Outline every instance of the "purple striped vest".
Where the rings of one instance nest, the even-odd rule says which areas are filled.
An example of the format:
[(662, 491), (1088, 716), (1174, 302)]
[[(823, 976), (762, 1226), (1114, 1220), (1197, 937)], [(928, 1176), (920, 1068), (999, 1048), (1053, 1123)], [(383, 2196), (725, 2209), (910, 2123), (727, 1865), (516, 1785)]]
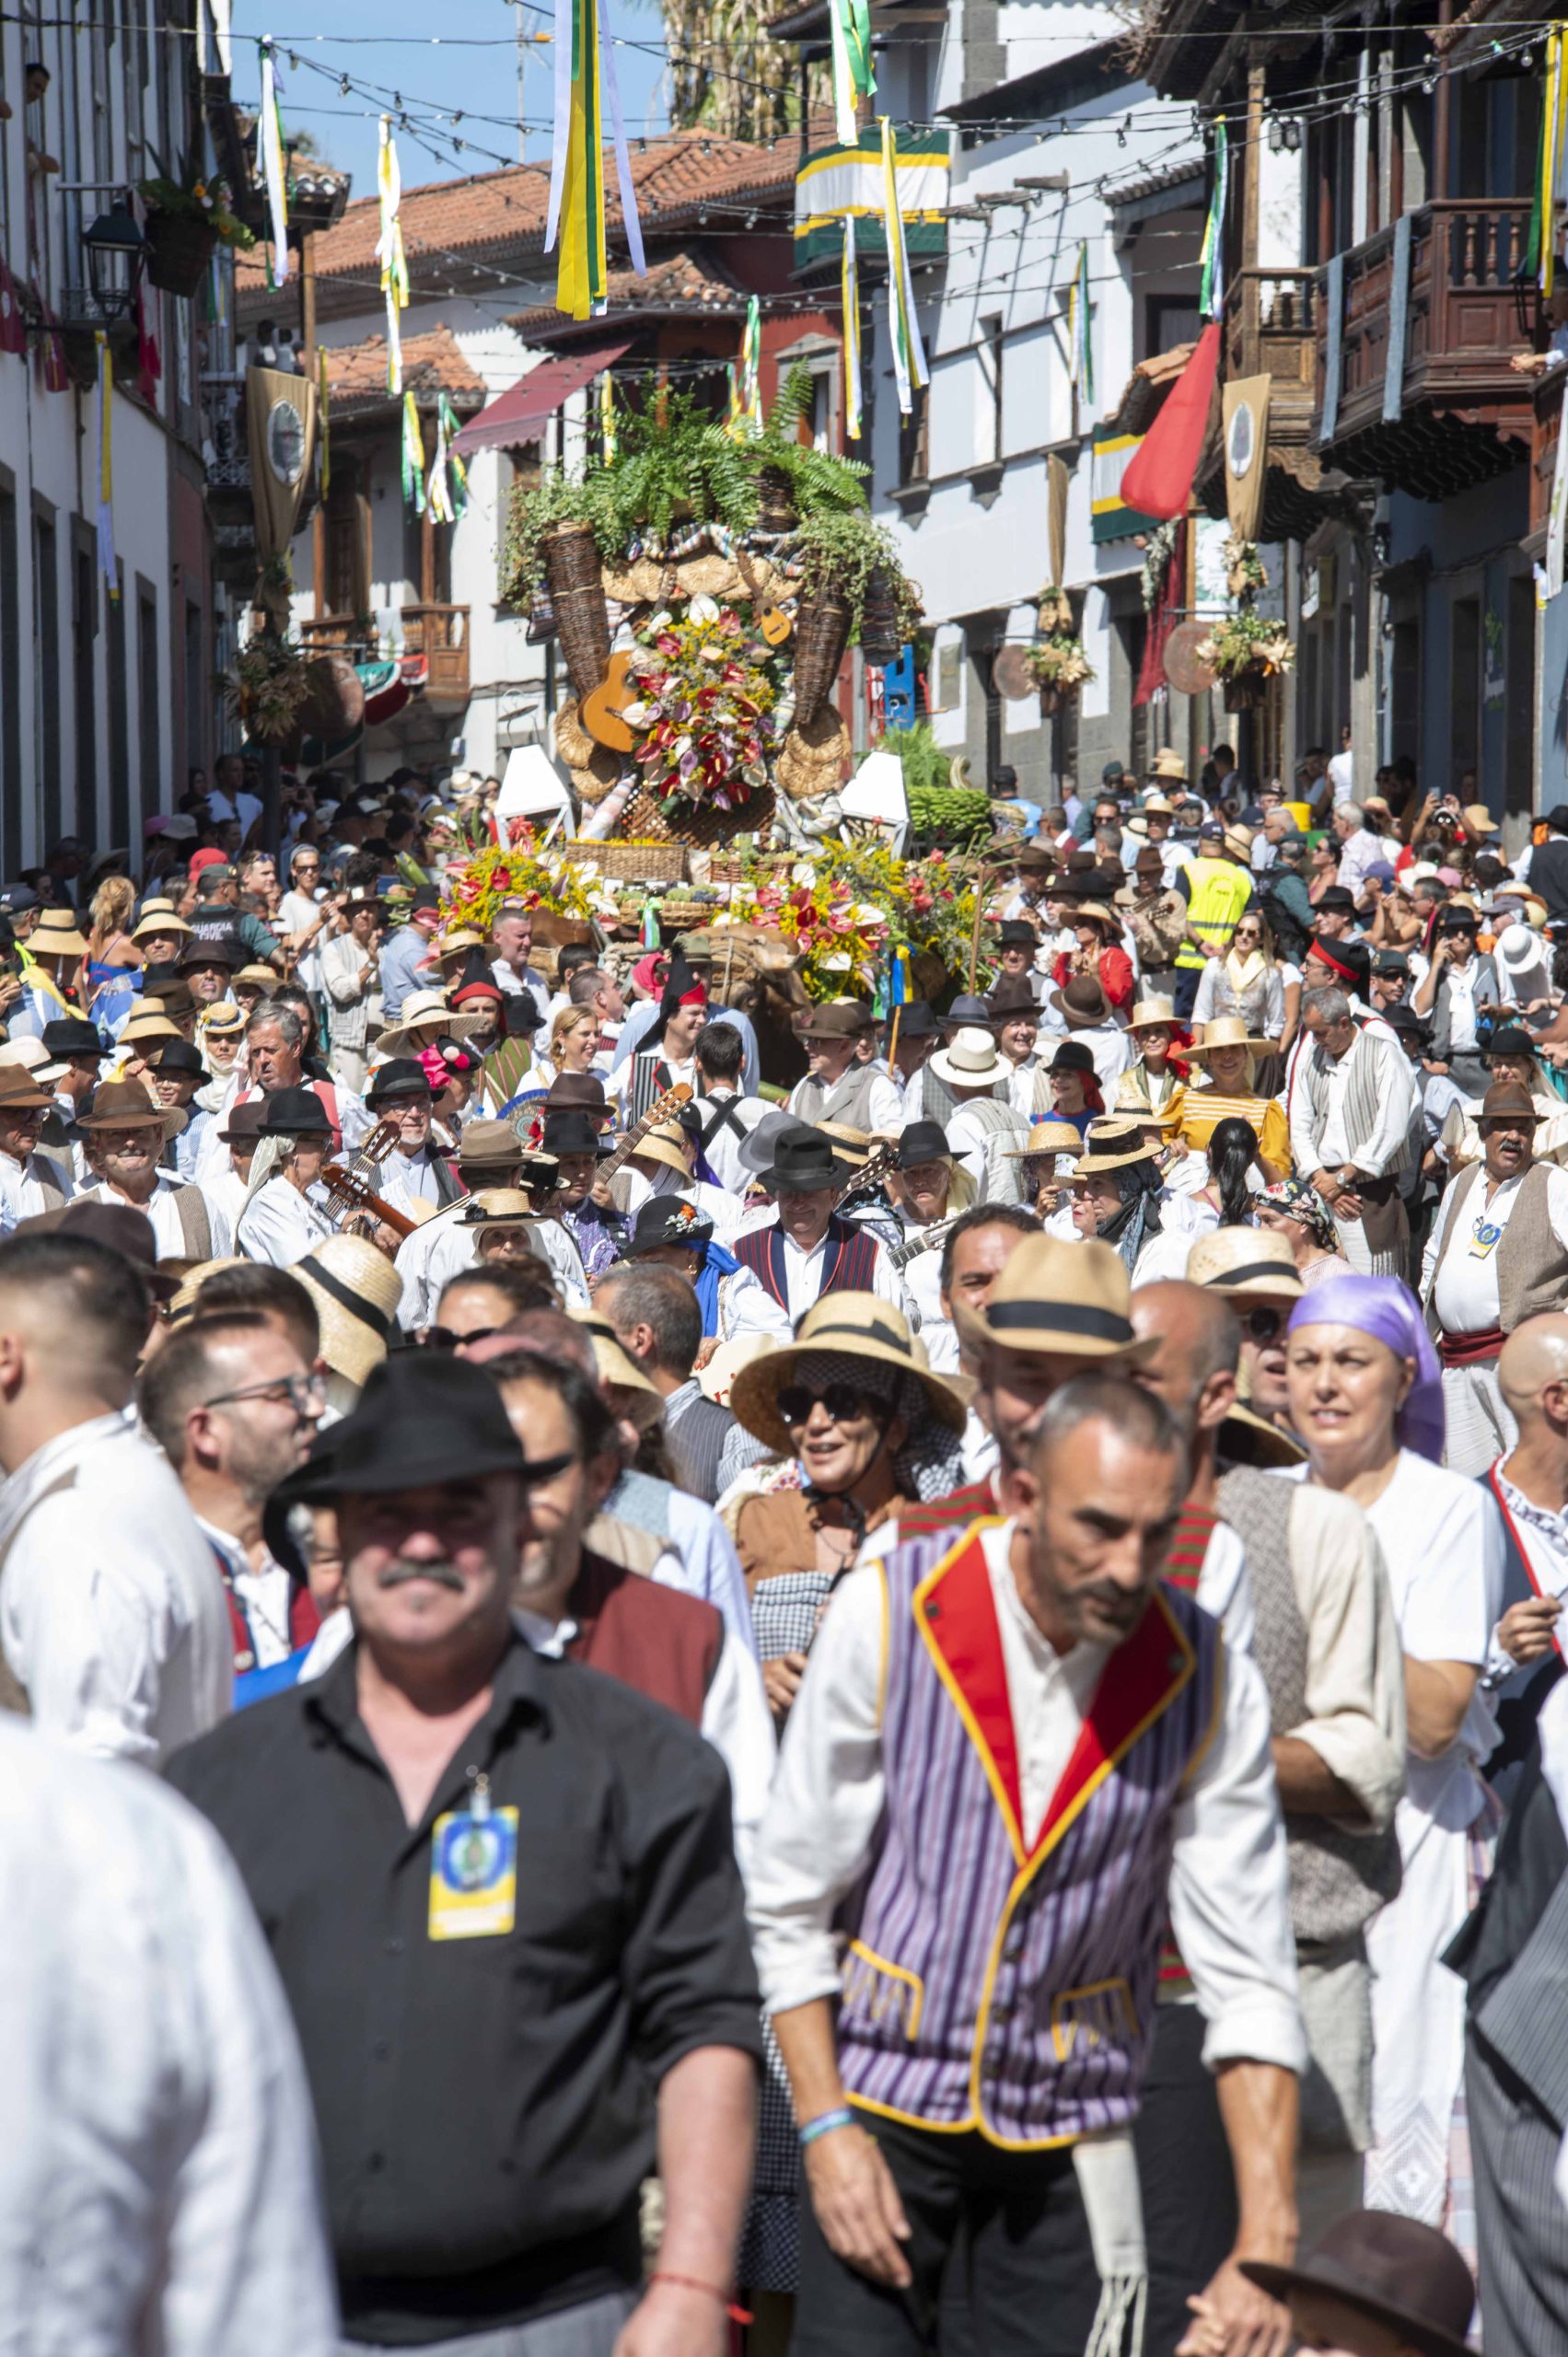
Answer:
[[(828, 1223), (823, 1276), (819, 1296), (836, 1291), (874, 1292), (877, 1260), (876, 1239), (867, 1227), (841, 1220), (836, 1214)], [(750, 1270), (774, 1299), (788, 1312), (788, 1291), (784, 1262), (784, 1239), (776, 1224), (745, 1232), (733, 1239), (729, 1248), (741, 1264)]]
[(1110, 1658), (1030, 1854), (1020, 1829), (1019, 1775), (999, 1630), (980, 1534), (996, 1525), (981, 1521), (958, 1539), (943, 1532), (900, 1546), (880, 1568), (889, 1599), (882, 1746), (888, 1795), (875, 1858), (851, 1910), (838, 2038), (842, 2076), (852, 2102), (920, 2127), (970, 2129), (1010, 2149), (1040, 2148), (1125, 2122), (1134, 2114), (1150, 2039), (1176, 1803), (1191, 1765), (1202, 1749), (1221, 1697), (1218, 1626), (1187, 1596), (1160, 1584), (1137, 1628)]

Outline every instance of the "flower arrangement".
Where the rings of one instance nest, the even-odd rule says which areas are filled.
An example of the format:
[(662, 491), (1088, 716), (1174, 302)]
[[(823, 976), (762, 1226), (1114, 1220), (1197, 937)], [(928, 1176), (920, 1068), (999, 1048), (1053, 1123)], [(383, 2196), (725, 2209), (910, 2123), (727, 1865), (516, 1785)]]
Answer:
[(221, 180), (207, 180), (197, 175), (183, 182), (164, 175), (139, 182), (137, 191), (153, 213), (202, 222), (221, 241), (237, 249), (249, 249), (256, 243), (253, 232), (233, 212), (228, 184)]
[(561, 853), (540, 854), (533, 830), (524, 822), (517, 842), (500, 847), (492, 842), (447, 874), (441, 913), (443, 930), (463, 925), (487, 934), (503, 901), (516, 900), (530, 910), (541, 910), (570, 918), (587, 918), (591, 912), (587, 891), (576, 864)]
[(1222, 681), (1249, 676), (1264, 678), (1287, 671), (1295, 662), (1295, 648), (1280, 621), (1246, 610), (1216, 621), (1195, 652)]
[(770, 648), (755, 640), (734, 610), (701, 595), (691, 600), (683, 620), (664, 611), (653, 617), (643, 633), (643, 650), (631, 666), (640, 691), (623, 716), (640, 738), (632, 755), (660, 804), (712, 805), (722, 811), (741, 808), (768, 779), (768, 755), (775, 741), (778, 692), (772, 679)]
[(228, 709), (252, 741), (281, 744), (293, 732), (310, 691), (309, 656), (298, 642), (265, 629), (255, 633), (237, 656), (233, 670), (218, 679)]
[(1074, 692), (1096, 675), (1088, 663), (1080, 638), (1057, 633), (1035, 643), (1027, 651), (1027, 662), (1038, 686), (1043, 691), (1063, 693)]
[(1141, 599), (1145, 611), (1152, 612), (1158, 601), (1168, 566), (1175, 551), (1179, 531), (1180, 518), (1173, 518), (1156, 525), (1139, 543), (1144, 552), (1140, 579)]
[(732, 893), (730, 917), (776, 929), (803, 950), (802, 979), (809, 995), (820, 1001), (877, 986), (892, 946), (907, 947), (917, 965), (916, 994), (939, 990), (943, 975), (960, 973), (967, 962), (975, 913), (975, 885), (970, 865), (943, 853), (917, 862), (901, 861), (875, 841), (825, 843), (782, 873), (768, 873)]
[(1223, 552), (1227, 575), (1227, 590), (1231, 598), (1249, 602), (1267, 586), (1268, 574), (1256, 543), (1233, 533), (1225, 540)]

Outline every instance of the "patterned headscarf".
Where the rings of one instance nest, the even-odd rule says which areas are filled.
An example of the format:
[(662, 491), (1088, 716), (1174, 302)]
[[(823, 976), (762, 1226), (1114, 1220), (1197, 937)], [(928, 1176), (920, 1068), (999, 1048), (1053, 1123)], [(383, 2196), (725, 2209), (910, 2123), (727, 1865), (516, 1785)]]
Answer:
[(1319, 1247), (1328, 1252), (1338, 1252), (1338, 1240), (1332, 1213), (1317, 1190), (1304, 1180), (1289, 1178), (1265, 1188), (1257, 1201), (1306, 1225)]
[(1307, 1294), (1291, 1313), (1289, 1332), (1318, 1325), (1343, 1325), (1368, 1333), (1399, 1357), (1414, 1361), (1415, 1376), (1410, 1394), (1395, 1419), (1396, 1442), (1438, 1464), (1442, 1463), (1446, 1429), (1441, 1368), (1416, 1297), (1398, 1278), (1348, 1274), (1329, 1278)]
[(894, 1462), (894, 1471), (901, 1494), (927, 1503), (946, 1496), (963, 1484), (961, 1435), (952, 1432), (933, 1414), (930, 1399), (918, 1378), (889, 1364), (853, 1353), (812, 1349), (803, 1355), (795, 1371), (809, 1383), (822, 1387), (841, 1380), (879, 1400), (888, 1408), (889, 1417), (903, 1420), (909, 1436)]

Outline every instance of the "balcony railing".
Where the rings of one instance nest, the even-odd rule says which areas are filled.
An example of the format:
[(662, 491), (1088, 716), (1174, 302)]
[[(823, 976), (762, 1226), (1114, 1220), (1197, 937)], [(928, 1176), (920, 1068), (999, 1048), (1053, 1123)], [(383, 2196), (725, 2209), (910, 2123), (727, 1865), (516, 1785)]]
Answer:
[(1317, 371), (1317, 324), (1320, 307), (1318, 274), (1310, 270), (1288, 268), (1249, 268), (1237, 273), (1226, 291), (1225, 316), (1225, 371), (1227, 380), (1267, 375), (1272, 381), (1269, 429), (1270, 445), (1306, 443), (1314, 404)]
[(423, 689), (426, 701), (436, 703), (466, 703), (470, 690), (469, 632), (470, 609), (467, 605), (412, 604), (400, 609), (401, 647), (395, 637), (389, 643), (364, 618), (331, 613), (299, 624), (302, 642), (311, 651), (342, 650), (360, 664), (399, 658), (411, 669), (424, 663)]
[[(1527, 442), (1532, 424), (1530, 381), (1509, 369), (1509, 360), (1531, 342), (1535, 313), (1534, 290), (1520, 282), (1532, 213), (1528, 199), (1435, 200), (1411, 215), (1408, 285), (1405, 291), (1403, 353), (1395, 402), (1388, 379), (1390, 338), (1397, 317), (1396, 233), (1391, 226), (1343, 255), (1336, 401), (1327, 417), (1330, 273), (1318, 271), (1316, 434), (1328, 448), (1370, 436), (1366, 449), (1345, 459), (1383, 474), (1393, 485), (1433, 496), (1498, 471), (1518, 454), (1503, 445)], [(1423, 446), (1422, 435), (1434, 420), (1444, 431)]]

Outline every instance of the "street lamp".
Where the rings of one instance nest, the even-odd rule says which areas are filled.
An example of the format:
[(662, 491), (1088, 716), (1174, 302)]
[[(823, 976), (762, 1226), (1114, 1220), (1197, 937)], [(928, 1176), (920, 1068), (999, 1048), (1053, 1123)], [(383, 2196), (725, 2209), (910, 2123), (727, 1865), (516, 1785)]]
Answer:
[(134, 308), (145, 252), (145, 240), (122, 194), (81, 234), (87, 254), (89, 284), (95, 313), (106, 323), (127, 319)]

